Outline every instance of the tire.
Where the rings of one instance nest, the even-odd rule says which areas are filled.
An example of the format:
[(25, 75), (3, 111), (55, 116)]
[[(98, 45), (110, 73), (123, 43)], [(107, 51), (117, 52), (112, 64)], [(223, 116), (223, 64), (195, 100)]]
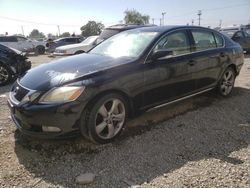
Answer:
[(7, 66), (2, 63), (0, 63), (0, 86), (6, 85), (11, 81), (12, 75), (12, 74), (10, 70)]
[(235, 80), (236, 76), (236, 72), (235, 71), (232, 67), (228, 67), (224, 72), (218, 84), (217, 89), (218, 92), (221, 96), (226, 97), (230, 95), (231, 94), (234, 87)]
[(85, 109), (83, 113), (81, 118), (82, 120), (80, 126), (80, 131), (83, 136), (88, 138), (95, 143), (103, 144), (111, 142), (118, 137), (121, 133), (125, 125), (128, 114), (128, 108), (126, 100), (120, 95), (115, 93), (111, 93), (103, 96), (97, 99), (90, 107)]
[(37, 46), (36, 49), (36, 54), (37, 54), (41, 55), (45, 53), (45, 47), (43, 46)]
[(78, 51), (77, 51), (74, 53), (75, 55), (85, 53), (84, 51), (80, 50)]

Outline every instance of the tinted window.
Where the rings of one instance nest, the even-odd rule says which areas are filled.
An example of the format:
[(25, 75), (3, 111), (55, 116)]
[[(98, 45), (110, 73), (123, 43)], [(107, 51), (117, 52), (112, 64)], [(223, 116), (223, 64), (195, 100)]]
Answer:
[(244, 37), (242, 32), (240, 31), (239, 31), (235, 33), (234, 37), (241, 38), (243, 38)]
[(27, 40), (26, 38), (21, 37), (17, 37), (18, 42), (23, 42)]
[(204, 50), (212, 48), (216, 48), (216, 43), (212, 32), (206, 31), (197, 30), (193, 30), (191, 31), (193, 36), (196, 48), (197, 51)]
[(214, 35), (217, 47), (222, 47), (224, 45), (223, 42), (223, 38), (222, 37), (215, 33), (214, 34)]
[(183, 54), (190, 52), (190, 47), (187, 35), (185, 31), (177, 31), (179, 32), (172, 33), (164, 37), (164, 38), (160, 40), (160, 42), (156, 45), (155, 50), (160, 49), (165, 49), (172, 50), (174, 55), (178, 55)]
[(5, 37), (0, 37), (0, 42), (4, 42), (5, 41)]
[(111, 37), (112, 36), (119, 33), (121, 31), (117, 30), (111, 29), (106, 29), (104, 30), (103, 30), (99, 37), (100, 39), (104, 40)]
[(12, 36), (9, 37), (7, 36), (5, 37), (0, 37), (0, 42), (17, 42), (17, 41), (16, 37)]
[(65, 42), (76, 42), (78, 40), (75, 38), (67, 38), (66, 37)]

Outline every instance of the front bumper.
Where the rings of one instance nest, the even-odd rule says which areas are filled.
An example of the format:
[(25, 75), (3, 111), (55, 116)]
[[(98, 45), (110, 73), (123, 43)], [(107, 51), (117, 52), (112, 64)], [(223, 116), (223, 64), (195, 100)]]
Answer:
[[(83, 105), (78, 101), (68, 103), (60, 104), (30, 104), (26, 103), (21, 105), (21, 103), (17, 104), (11, 97), (8, 100), (8, 104), (11, 111), (11, 117), (14, 122), (19, 130), (23, 133), (27, 135), (36, 137), (41, 138), (57, 138), (71, 136), (76, 134), (73, 133), (79, 132), (79, 125), (82, 109), (83, 111)], [(52, 132), (44, 131), (42, 127), (52, 127), (56, 128), (61, 131), (56, 132)]]

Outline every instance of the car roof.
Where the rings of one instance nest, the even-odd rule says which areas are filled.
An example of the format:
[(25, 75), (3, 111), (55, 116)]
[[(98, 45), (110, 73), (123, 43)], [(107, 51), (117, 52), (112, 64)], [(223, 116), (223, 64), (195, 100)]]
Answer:
[(152, 32), (156, 32), (163, 33), (171, 30), (180, 29), (203, 29), (208, 30), (219, 33), (218, 32), (209, 28), (199, 26), (195, 26), (179, 25), (169, 25), (167, 26), (161, 26), (145, 27), (137, 28), (137, 30), (144, 31)]
[(137, 28), (146, 27), (150, 27), (155, 26), (157, 25), (149, 24), (116, 24), (118, 25), (113, 25), (106, 28), (104, 29), (109, 30), (128, 30)]

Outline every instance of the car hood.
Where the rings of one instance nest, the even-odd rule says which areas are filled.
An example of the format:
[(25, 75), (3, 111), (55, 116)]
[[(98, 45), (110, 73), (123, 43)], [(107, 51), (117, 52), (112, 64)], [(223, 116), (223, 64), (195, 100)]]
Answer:
[(72, 44), (58, 47), (58, 48), (55, 49), (58, 50), (67, 50), (71, 49), (76, 48), (87, 46), (90, 46), (86, 44), (76, 43), (78, 44)]
[(60, 59), (46, 64), (43, 64), (28, 71), (25, 76), (20, 79), (19, 81), (21, 85), (28, 88), (33, 90), (46, 91), (54, 87), (69, 83), (80, 78), (84, 81), (84, 77), (89, 76), (96, 73), (131, 62), (133, 59), (124, 57), (122, 58), (113, 58), (108, 56), (104, 56), (95, 54), (81, 54), (65, 58)]

